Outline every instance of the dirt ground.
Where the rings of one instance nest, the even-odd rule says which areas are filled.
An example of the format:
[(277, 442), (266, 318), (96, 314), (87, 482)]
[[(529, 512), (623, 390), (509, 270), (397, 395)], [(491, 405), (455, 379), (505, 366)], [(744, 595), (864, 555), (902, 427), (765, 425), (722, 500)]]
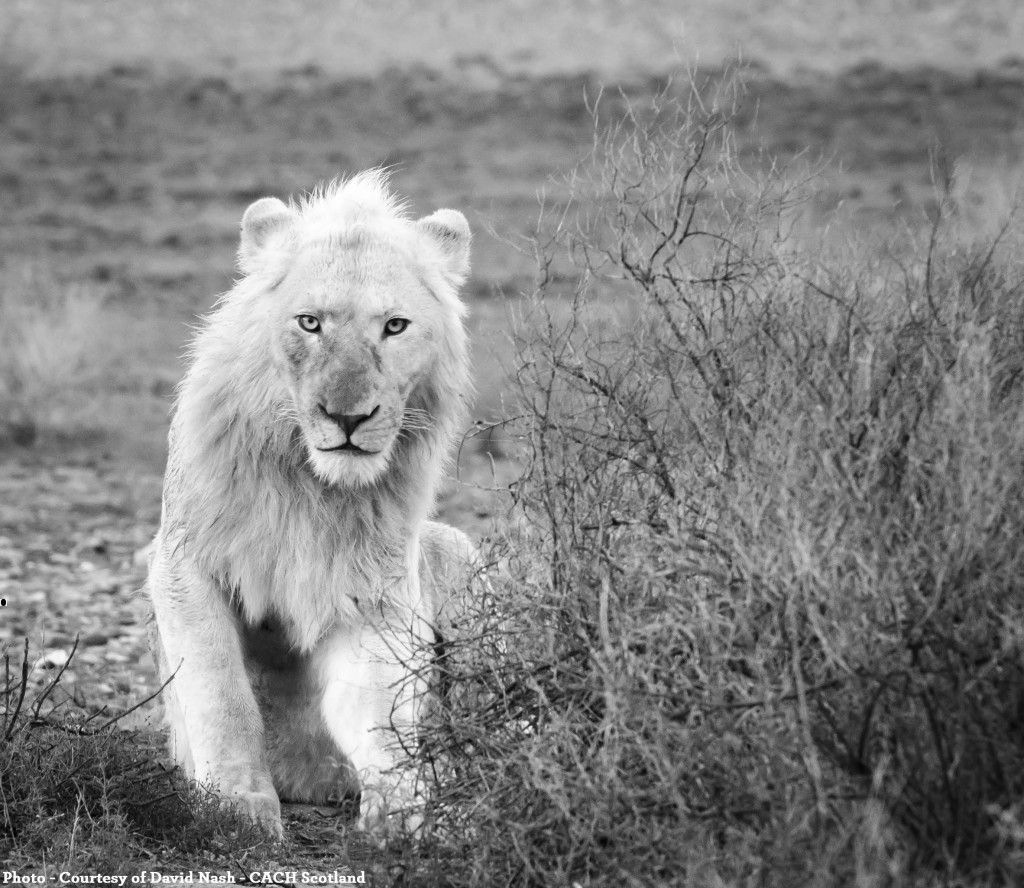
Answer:
[[(26, 268), (44, 268), (58, 285), (86, 285), (105, 296), (105, 328), (96, 348), (96, 371), (88, 389), (54, 401), (32, 449), (7, 444), (0, 452), (0, 597), (0, 646), (28, 635), (38, 656), (55, 664), (80, 636), (69, 687), (86, 706), (122, 707), (140, 699), (154, 686), (143, 631), (142, 570), (135, 554), (156, 529), (168, 409), (189, 324), (231, 283), (238, 221), (247, 203), (266, 194), (287, 196), (337, 175), (380, 164), (394, 166), (394, 184), (420, 214), (447, 205), (465, 210), (476, 232), (473, 277), (467, 287), (479, 390), (476, 419), (503, 415), (503, 363), (512, 359), (507, 336), (516, 302), (533, 284), (532, 260), (512, 247), (536, 227), (542, 189), (555, 204), (565, 196), (559, 177), (588, 154), (595, 126), (584, 100), (601, 92), (601, 77), (587, 75), (471, 77), (479, 62), (467, 62), (464, 74), (392, 69), (376, 77), (340, 79), (312, 66), (252, 87), (222, 76), (168, 76), (129, 66), (86, 77), (25, 77), (7, 70), (0, 96), (0, 250), (4, 279)], [(866, 64), (831, 77), (807, 73), (778, 80), (755, 67), (737, 129), (740, 151), (753, 163), (760, 151), (827, 162), (808, 218), (813, 226), (839, 205), (849, 233), (871, 235), (897, 224), (919, 225), (934, 208), (936, 174), (974, 171), (964, 197), (982, 221), (1000, 208), (1019, 173), (1024, 137), (1024, 63), (1011, 60), (984, 70), (954, 74), (931, 68), (897, 72)], [(492, 463), (500, 486), (513, 472), (500, 450), (471, 443), (462, 456), (463, 481), (449, 484), (441, 514), (480, 536), (504, 507), (501, 499), (488, 491)], [(622, 86), (633, 101), (644, 101), (664, 80), (646, 76)], [(608, 115), (625, 100), (613, 89), (606, 89)]]

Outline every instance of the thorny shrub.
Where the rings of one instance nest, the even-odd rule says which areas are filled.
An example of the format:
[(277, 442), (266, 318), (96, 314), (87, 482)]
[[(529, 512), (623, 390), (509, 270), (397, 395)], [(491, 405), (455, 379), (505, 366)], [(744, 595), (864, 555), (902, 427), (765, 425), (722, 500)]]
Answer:
[[(1024, 249), (1013, 219), (986, 243), (974, 244), (945, 200), (922, 238), (870, 249), (807, 244), (791, 230), (806, 183), (791, 186), (777, 169), (756, 176), (743, 170), (729, 125), (736, 98), (727, 79), (682, 96), (667, 92), (600, 134), (591, 161), (572, 178), (574, 200), (539, 251), (541, 276), (517, 371), (529, 468), (516, 488), (516, 527), (444, 649), (444, 711), (420, 752), (433, 786), (436, 857), (452, 884), (508, 885), (1001, 884), (1020, 878), (1024, 787), (1024, 545)], [(565, 293), (567, 256), (575, 266), (573, 292)]]

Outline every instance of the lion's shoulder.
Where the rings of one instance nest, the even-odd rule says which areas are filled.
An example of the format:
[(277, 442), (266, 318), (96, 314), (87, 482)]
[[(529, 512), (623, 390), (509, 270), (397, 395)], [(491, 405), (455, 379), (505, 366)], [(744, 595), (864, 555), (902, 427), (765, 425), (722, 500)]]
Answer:
[(424, 525), (421, 540), (421, 565), (434, 576), (441, 579), (449, 578), (456, 579), (470, 569), (478, 551), (466, 533), (453, 526), (434, 521), (427, 521)]
[(453, 526), (433, 521), (428, 521), (424, 524), (420, 547), (421, 586), (431, 601), (436, 629), (443, 638), (452, 635), (465, 616), (468, 603), (474, 599), (474, 589), (481, 571), (479, 550), (465, 533)]

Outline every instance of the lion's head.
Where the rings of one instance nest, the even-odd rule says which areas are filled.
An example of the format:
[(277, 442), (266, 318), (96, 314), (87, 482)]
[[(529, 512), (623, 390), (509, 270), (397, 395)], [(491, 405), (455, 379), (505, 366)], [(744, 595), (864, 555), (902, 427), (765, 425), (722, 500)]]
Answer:
[(241, 225), (240, 267), (247, 273), (246, 296), (266, 338), (262, 344), (286, 395), (277, 411), (293, 422), (312, 470), (328, 485), (355, 487), (371, 484), (385, 472), (400, 441), (430, 431), (450, 436), (451, 430), (435, 428), (452, 405), (439, 404), (464, 388), (465, 336), (461, 320), (464, 310), (456, 292), (468, 269), (470, 230), (462, 213), (445, 209), (418, 221), (410, 221), (386, 191), (383, 175), (374, 171), (317, 192), (298, 205), (289, 206), (274, 198), (264, 198), (249, 206)]
[(273, 611), (286, 620), (293, 643), (307, 651), (341, 615), (356, 619), (355, 602), (382, 600), (393, 594), (414, 550), (463, 417), (469, 387), (464, 308), (456, 292), (468, 269), (469, 228), (462, 214), (446, 209), (414, 222), (388, 193), (384, 175), (376, 170), (324, 188), (293, 205), (268, 197), (254, 203), (243, 216), (239, 260), (242, 276), (205, 321), (191, 345), (191, 363), (179, 389), (164, 489), (164, 532), (236, 597), (250, 623)]

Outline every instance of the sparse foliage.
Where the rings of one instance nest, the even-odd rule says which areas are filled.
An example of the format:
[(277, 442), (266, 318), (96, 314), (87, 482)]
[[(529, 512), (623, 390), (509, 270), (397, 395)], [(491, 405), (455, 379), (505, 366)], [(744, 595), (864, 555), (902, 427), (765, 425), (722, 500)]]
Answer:
[[(667, 93), (601, 135), (591, 162), (573, 180), (575, 200), (540, 253), (541, 281), (522, 349), (518, 381), (527, 414), (528, 471), (516, 491), (519, 520), (488, 596), (444, 654), (450, 692), (439, 727), (423, 748), (436, 782), (436, 838), (461, 864), (453, 884), (508, 885), (770, 885), (1007, 884), (1021, 877), (1020, 800), (1024, 795), (1024, 746), (1021, 742), (1024, 485), (1024, 267), (1018, 221), (989, 243), (975, 244), (945, 204), (921, 244), (909, 236), (881, 251), (803, 243), (790, 229), (802, 192), (780, 172), (746, 173), (730, 138), (731, 85), (716, 81), (681, 98)], [(568, 256), (576, 268), (575, 292), (559, 293)]]

